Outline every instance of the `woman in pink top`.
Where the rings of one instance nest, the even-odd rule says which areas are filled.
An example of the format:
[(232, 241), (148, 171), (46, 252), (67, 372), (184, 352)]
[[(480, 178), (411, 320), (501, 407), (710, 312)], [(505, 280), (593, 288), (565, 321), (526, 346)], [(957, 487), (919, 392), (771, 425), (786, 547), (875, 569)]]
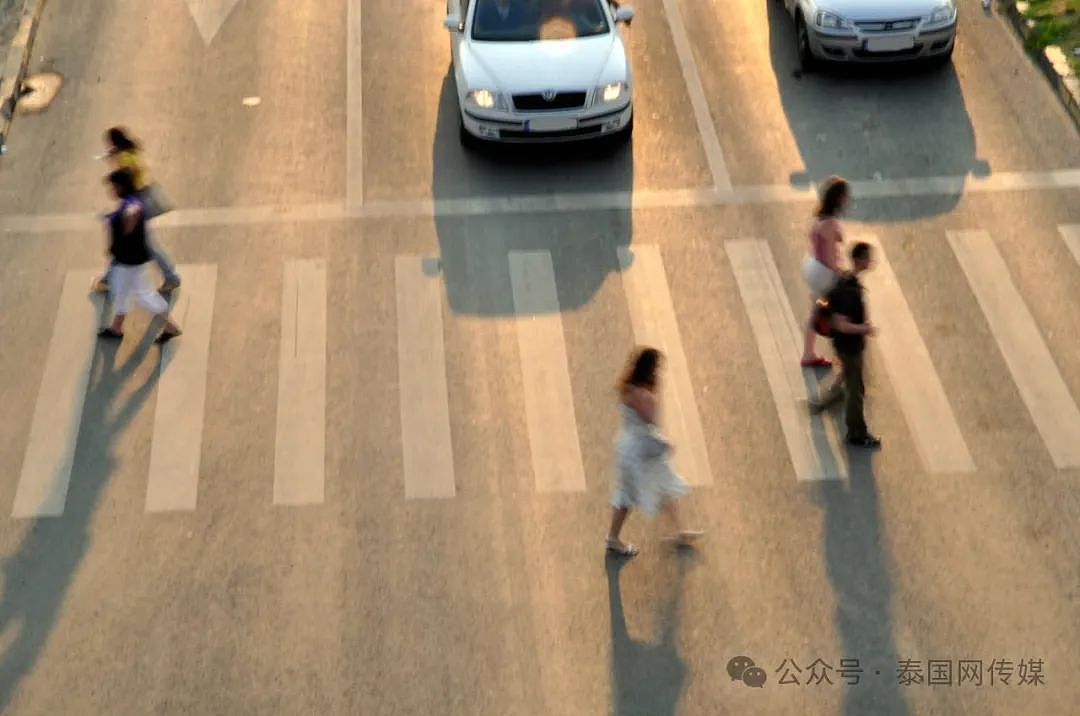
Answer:
[(801, 361), (801, 367), (830, 367), (831, 361), (815, 353), (816, 334), (813, 320), (816, 301), (828, 293), (836, 283), (840, 273), (839, 263), (839, 244), (843, 241), (842, 228), (838, 218), (848, 202), (850, 191), (849, 182), (837, 176), (831, 176), (824, 184), (821, 199), (815, 211), (816, 219), (810, 231), (811, 254), (806, 257), (803, 266), (803, 276), (811, 292), (811, 312), (807, 322), (804, 349)]

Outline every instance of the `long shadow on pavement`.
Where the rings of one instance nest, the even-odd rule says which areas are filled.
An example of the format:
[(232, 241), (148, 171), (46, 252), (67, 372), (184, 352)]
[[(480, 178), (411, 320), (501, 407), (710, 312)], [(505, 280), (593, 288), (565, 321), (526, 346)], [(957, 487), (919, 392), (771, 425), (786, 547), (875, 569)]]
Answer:
[(678, 651), (678, 638), (680, 623), (680, 610), (685, 575), (699, 557), (692, 551), (679, 551), (671, 558), (675, 560), (675, 576), (669, 586), (666, 599), (660, 604), (656, 614), (657, 642), (635, 640), (629, 635), (623, 610), (620, 583), (620, 571), (630, 561), (608, 555), (606, 559), (610, 613), (613, 716), (674, 716), (687, 684), (688, 670)]
[[(924, 64), (849, 66), (839, 65), (804, 75), (796, 71), (795, 26), (782, 0), (763, 0), (767, 6), (771, 62), (787, 123), (801, 155), (805, 167), (792, 167), (791, 184), (802, 185), (836, 174), (855, 180), (985, 176), (991, 171), (987, 162), (977, 158), (975, 135), (957, 71), (950, 62), (940, 67)], [(922, 196), (905, 201), (856, 199), (855, 212), (880, 221), (902, 221), (947, 213), (957, 206), (961, 193)]]
[(908, 716), (910, 711), (897, 681), (898, 658), (890, 609), (892, 590), (884, 542), (877, 489), (870, 454), (856, 449), (849, 452), (849, 482), (829, 481), (819, 484), (817, 495), (825, 511), (824, 546), (827, 573), (835, 594), (837, 627), (844, 658), (857, 658), (863, 671), (857, 684), (844, 685), (844, 715), (849, 716)]
[[(149, 332), (122, 365), (116, 367), (117, 345), (100, 342), (96, 348), (75, 456), (71, 482), (63, 516), (36, 519), (29, 527), (17, 551), (2, 562), (3, 592), (0, 598), (0, 633), (9, 644), (0, 657), (0, 713), (9, 707), (22, 680), (31, 673), (58, 619), (61, 607), (76, 572), (89, 546), (89, 526), (102, 492), (114, 471), (116, 459), (113, 453), (116, 441), (154, 389), (161, 371), (156, 366), (145, 382), (109, 417), (115, 399), (153, 345), (153, 331)], [(14, 637), (9, 635), (10, 630), (18, 630)]]

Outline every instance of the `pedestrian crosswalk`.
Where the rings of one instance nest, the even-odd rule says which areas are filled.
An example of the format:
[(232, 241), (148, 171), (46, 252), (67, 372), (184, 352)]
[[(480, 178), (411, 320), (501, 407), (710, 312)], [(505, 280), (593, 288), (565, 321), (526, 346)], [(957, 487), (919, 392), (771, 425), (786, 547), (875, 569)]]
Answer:
[(847, 475), (834, 425), (820, 415), (810, 415), (808, 399), (817, 396), (816, 383), (810, 372), (801, 370), (792, 356), (798, 357), (802, 354), (801, 338), (804, 332), (799, 329), (784, 290), (777, 267), (767, 243), (763, 240), (741, 239), (727, 242), (725, 246), (767, 378), (796, 478), (801, 481), (843, 478)]
[(279, 505), (319, 504), (324, 501), (325, 479), (326, 350), (327, 334), (327, 281), (326, 262), (322, 259), (288, 260), (284, 267), (281, 312), (281, 336), (280, 341), (274, 472), (273, 503)]
[(538, 491), (585, 491), (586, 483), (574, 410), (571, 383), (552, 258), (548, 251), (513, 252), (508, 255), (526, 415), (533, 468)]
[(206, 386), (217, 272), (217, 267), (212, 265), (181, 265), (179, 269), (186, 284), (173, 309), (173, 316), (184, 329), (184, 345), (181, 351), (178, 341), (163, 345), (161, 365), (158, 380), (146, 499), (146, 512), (194, 510), (196, 506), (206, 398)]
[[(398, 255), (393, 260), (393, 289), (396, 295), (397, 380), (400, 442), (386, 441), (387, 449), (400, 450), (400, 493), (405, 500), (451, 499), (462, 489), (455, 471), (455, 441), (469, 439), (450, 400), (454, 366), (447, 365), (448, 306), (438, 259), (417, 255)], [(504, 368), (519, 371), (521, 395), (512, 404), (521, 408), (535, 493), (581, 493), (608, 477), (586, 471), (570, 358), (570, 347), (560, 300), (556, 263), (548, 250), (508, 251), (503, 259), (512, 300), (517, 362)], [(722, 241), (737, 295), (727, 298), (750, 326), (747, 342), (763, 368), (772, 405), (794, 481), (845, 479), (849, 452), (841, 446), (842, 428), (831, 416), (812, 415), (807, 402), (817, 395), (819, 376), (798, 367), (806, 306), (788, 299), (806, 290), (786, 284), (769, 240), (731, 236)], [(276, 399), (272, 504), (297, 508), (324, 503), (327, 482), (338, 477), (327, 473), (327, 368), (334, 360), (326, 332), (334, 317), (326, 259), (287, 260), (281, 265), (280, 336), (276, 352)], [(147, 513), (196, 511), (206, 441), (207, 377), (213, 365), (217, 265), (181, 265), (184, 285), (172, 310), (185, 332), (182, 339), (163, 345), (160, 364), (155, 368), (152, 431), (145, 477)], [(76, 450), (95, 355), (96, 329), (102, 319), (102, 300), (86, 293), (94, 271), (73, 270), (65, 274), (10, 511), (13, 518), (62, 517), (73, 475), (77, 480)], [(1039, 296), (1023, 296), (991, 231), (947, 231), (939, 238), (952, 251), (1051, 462), (1061, 470), (1080, 466), (1080, 410), (1028, 304)], [(959, 421), (953, 407), (965, 386), (943, 384), (926, 341), (925, 320), (905, 295), (905, 275), (891, 264), (887, 244), (877, 236), (858, 236), (876, 245), (875, 269), (865, 276), (874, 323), (884, 328), (872, 343), (926, 473), (968, 474), (981, 466), (968, 445), (977, 427)], [(662, 246), (644, 243), (612, 249), (634, 342), (660, 347), (666, 356), (662, 426), (677, 447), (676, 466), (692, 485), (706, 486), (724, 479), (723, 468), (715, 475), (711, 461), (734, 436), (708, 434), (703, 427), (702, 414), (732, 407), (714, 402), (694, 384), (695, 361), (716, 360), (716, 355), (690, 355), (686, 351)], [(1080, 225), (1061, 225), (1056, 230), (1080, 266)], [(630, 347), (593, 344), (590, 350), (625, 353)]]
[(1034, 319), (1010, 276), (1009, 271), (990, 235), (984, 231), (948, 231), (948, 239), (968, 280), (1023, 400), (1057, 468), (1080, 467), (1080, 413)]
[(395, 277), (398, 332), (398, 358), (405, 497), (410, 499), (423, 498), (451, 498), (456, 496), (444, 343), (442, 292), (436, 261), (419, 256), (397, 256), (395, 262)]
[(863, 280), (872, 299), (874, 314), (885, 318), (888, 323), (882, 323), (880, 318), (873, 319), (887, 328), (875, 336), (874, 346), (881, 357), (892, 385), (904, 385), (904, 390), (897, 391), (897, 398), (911, 431), (923, 465), (929, 472), (961, 473), (974, 471), (975, 466), (927, 347), (889, 260), (887, 251), (877, 237), (859, 237), (875, 246), (875, 267)]

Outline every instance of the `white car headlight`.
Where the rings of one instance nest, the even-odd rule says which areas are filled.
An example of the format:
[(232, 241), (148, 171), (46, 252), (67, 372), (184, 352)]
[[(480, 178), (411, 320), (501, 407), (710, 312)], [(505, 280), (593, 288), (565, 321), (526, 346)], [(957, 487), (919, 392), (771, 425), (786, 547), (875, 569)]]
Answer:
[(466, 102), (472, 106), (482, 109), (493, 109), (508, 110), (506, 99), (503, 95), (492, 90), (484, 89), (470, 90), (466, 95)]
[(938, 24), (950, 22), (954, 20), (956, 16), (956, 7), (954, 3), (950, 1), (935, 8), (930, 17), (928, 24)]
[(596, 88), (595, 97), (595, 103), (608, 103), (615, 102), (625, 97), (629, 94), (629, 86), (624, 81), (617, 81), (609, 84), (602, 85)]
[(815, 17), (815, 24), (821, 28), (831, 30), (850, 30), (852, 27), (850, 22), (836, 14), (825, 11), (819, 11)]

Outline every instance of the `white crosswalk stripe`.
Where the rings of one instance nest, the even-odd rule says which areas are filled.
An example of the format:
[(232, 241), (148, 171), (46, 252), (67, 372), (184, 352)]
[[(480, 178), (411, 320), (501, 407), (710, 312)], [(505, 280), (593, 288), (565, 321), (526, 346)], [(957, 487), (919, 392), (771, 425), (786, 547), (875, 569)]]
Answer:
[(928, 472), (972, 472), (975, 466), (929, 353), (883, 247), (877, 237), (861, 237), (876, 246), (875, 268), (867, 272), (863, 281), (867, 288), (874, 323), (884, 328), (871, 342), (882, 359), (913, 437), (922, 462)]
[(325, 474), (327, 278), (325, 259), (305, 259), (285, 262), (281, 312), (281, 338), (279, 363), (273, 503), (280, 505), (318, 504), (324, 502)]
[(802, 335), (784, 291), (783, 285), (767, 242), (754, 239), (736, 239), (724, 243), (751, 326), (759, 356), (762, 361), (797, 480), (804, 481), (846, 478), (847, 472), (834, 423), (820, 415), (812, 415), (808, 408), (808, 396), (818, 397), (817, 381), (812, 372), (802, 370), (797, 363), (802, 351)]
[(1067, 246), (1070, 250), (1076, 262), (1080, 265), (1080, 223), (1073, 225), (1061, 225), (1058, 227), (1061, 235)]
[(145, 507), (147, 512), (195, 510), (196, 505), (201, 457), (206, 385), (217, 271), (215, 265), (190, 265), (178, 267), (184, 281), (171, 314), (184, 331), (182, 337), (166, 344), (162, 347)]
[(46, 359), (11, 515), (16, 518), (58, 516), (63, 513), (72, 471), (74, 456), (92, 363), (102, 301), (87, 294), (96, 271), (70, 271), (66, 274)]
[(948, 231), (948, 240), (983, 312), (1012, 377), (1056, 467), (1060, 469), (1080, 466), (1080, 413), (1034, 319), (1013, 282), (1007, 267), (988, 231)]
[(637, 244), (632, 251), (621, 247), (617, 250), (621, 272), (636, 343), (657, 348), (665, 355), (666, 366), (665, 375), (670, 387), (664, 394), (661, 422), (676, 447), (674, 463), (685, 480), (692, 485), (711, 485), (713, 477), (691, 376), (685, 354), (661, 254), (657, 246)]
[(509, 260), (519, 351), (522, 370), (524, 397), (531, 455), (537, 490), (541, 492), (584, 491), (586, 487), (561, 317), (551, 256), (548, 251), (510, 252)]
[(456, 493), (451, 439), (442, 312), (442, 286), (435, 260), (416, 256), (398, 256), (395, 260), (399, 379), (405, 494), (406, 499), (437, 498), (453, 498)]

